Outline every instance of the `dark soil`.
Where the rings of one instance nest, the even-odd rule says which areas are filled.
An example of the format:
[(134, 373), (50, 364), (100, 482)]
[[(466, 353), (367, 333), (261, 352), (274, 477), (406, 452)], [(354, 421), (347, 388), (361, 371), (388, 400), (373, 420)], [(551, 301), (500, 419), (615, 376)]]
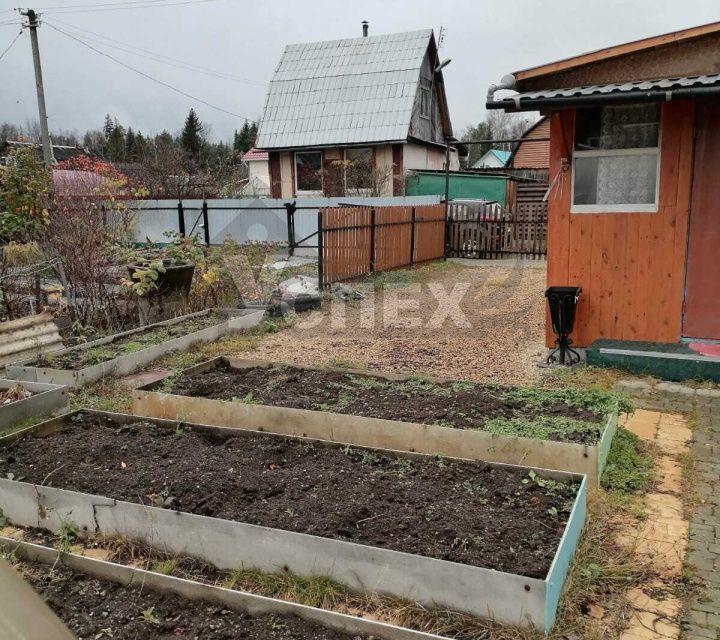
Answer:
[(139, 640), (152, 639), (201, 638), (205, 640), (229, 640), (239, 638), (250, 640), (282, 639), (287, 640), (350, 640), (353, 636), (332, 631), (294, 617), (266, 616), (254, 617), (211, 603), (183, 599), (173, 594), (164, 594), (94, 578), (60, 567), (51, 568), (45, 565), (25, 563), (19, 565), (26, 580), (44, 597), (48, 604), (72, 632), (81, 639), (106, 638)]
[(390, 382), (382, 378), (347, 374), (330, 370), (315, 370), (284, 366), (235, 369), (221, 364), (215, 370), (181, 376), (162, 389), (179, 395), (224, 400), (234, 400), (283, 407), (316, 410), (417, 423), (431, 424), (464, 429), (483, 429), (487, 421), (500, 417), (509, 418), (520, 416), (531, 420), (539, 416), (554, 418), (567, 418), (588, 423), (583, 429), (560, 435), (551, 435), (550, 439), (593, 444), (598, 441), (605, 418), (591, 411), (562, 402), (555, 402), (533, 410), (517, 400), (505, 397), (506, 388), (463, 382), (436, 384), (420, 379), (412, 379), (405, 382)]
[(136, 352), (151, 346), (213, 326), (225, 320), (225, 316), (215, 313), (211, 313), (206, 316), (189, 319), (174, 325), (157, 327), (125, 337), (106, 344), (102, 344), (88, 349), (80, 349), (63, 353), (42, 355), (35, 361), (25, 366), (70, 370), (77, 370), (104, 362), (120, 356)]
[(361, 450), (321, 445), (263, 433), (244, 436), (166, 430), (146, 421), (121, 426), (104, 417), (80, 414), (70, 420), (66, 431), (42, 439), (26, 438), (0, 452), (0, 477), (10, 473), (15, 479), (184, 511), (380, 547), (535, 577), (544, 577), (550, 566), (578, 488), (575, 483), (559, 483), (532, 477), (521, 469), (506, 469), (480, 462), (465, 462), (434, 458), (410, 461)]

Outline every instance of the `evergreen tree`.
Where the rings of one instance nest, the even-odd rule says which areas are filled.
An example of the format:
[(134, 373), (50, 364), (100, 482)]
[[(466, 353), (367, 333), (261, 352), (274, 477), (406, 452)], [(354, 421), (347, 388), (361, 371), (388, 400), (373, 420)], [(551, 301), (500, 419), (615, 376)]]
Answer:
[(111, 134), (115, 126), (115, 124), (111, 118), (110, 114), (106, 114), (104, 123), (103, 128), (103, 132), (106, 140), (109, 140)]
[(249, 134), (249, 144), (248, 148), (254, 147), (256, 143), (259, 126), (258, 121), (252, 123), (250, 127)]
[(198, 159), (199, 157), (203, 142), (202, 138), (203, 126), (198, 117), (195, 111), (191, 108), (187, 117), (185, 123), (180, 139), (183, 150), (188, 154), (191, 159)]
[(146, 156), (148, 148), (148, 143), (147, 139), (143, 136), (141, 132), (137, 132), (135, 139), (135, 155), (133, 160), (139, 162), (143, 162)]
[(238, 136), (237, 136), (234, 147), (236, 151), (243, 153), (247, 151), (251, 148), (250, 139), (250, 127), (248, 121), (245, 121)]
[(155, 144), (157, 145), (164, 146), (168, 147), (173, 145), (175, 141), (172, 135), (167, 130), (163, 130), (161, 133), (155, 136)]
[(106, 154), (109, 160), (115, 162), (122, 162), (125, 158), (125, 129), (115, 120), (113, 128), (108, 138)]
[(137, 160), (136, 136), (132, 128), (133, 127), (129, 127), (126, 134), (125, 139), (125, 157), (126, 161), (131, 162)]

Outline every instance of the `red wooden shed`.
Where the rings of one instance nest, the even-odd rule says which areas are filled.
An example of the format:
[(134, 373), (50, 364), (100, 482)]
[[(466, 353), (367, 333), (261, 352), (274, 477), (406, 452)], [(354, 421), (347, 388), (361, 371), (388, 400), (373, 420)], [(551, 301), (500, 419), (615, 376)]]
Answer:
[(550, 123), (550, 170), (547, 284), (582, 286), (573, 340), (577, 346), (587, 346), (599, 338), (660, 343), (679, 343), (682, 339), (720, 341), (720, 100), (720, 22), (603, 49), (514, 73), (489, 89), (487, 108), (542, 111)]

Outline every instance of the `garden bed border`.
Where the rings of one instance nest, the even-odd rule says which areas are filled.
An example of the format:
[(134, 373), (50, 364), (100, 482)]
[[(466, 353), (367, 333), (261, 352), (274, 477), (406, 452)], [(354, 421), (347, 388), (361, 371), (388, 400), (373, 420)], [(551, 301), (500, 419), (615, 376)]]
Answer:
[[(549, 633), (553, 626), (562, 588), (585, 521), (588, 478), (567, 472), (535, 469), (544, 478), (581, 481), (573, 506), (547, 576), (542, 579), (356, 543), (122, 501), (108, 497), (0, 478), (0, 508), (9, 521), (18, 526), (39, 528), (57, 532), (70, 521), (86, 533), (137, 539), (169, 552), (199, 558), (221, 569), (251, 568), (270, 573), (288, 571), (294, 574), (326, 576), (357, 592), (374, 592), (419, 602), (425, 606), (455, 609), (502, 623), (537, 628)], [(76, 411), (0, 439), (0, 447), (30, 435), (44, 437), (60, 430)], [(176, 421), (153, 419), (159, 426), (174, 430), (181, 426), (205, 432), (218, 432), (254, 436), (255, 431), (183, 423)], [(82, 410), (123, 423), (137, 421), (141, 416)], [(411, 458), (427, 458), (426, 454), (381, 450), (383, 454)], [(341, 447), (340, 443), (320, 442), (326, 446)], [(266, 433), (266, 437), (286, 437)], [(495, 464), (500, 468), (514, 465)]]
[(27, 418), (35, 416), (46, 416), (67, 410), (68, 406), (68, 390), (66, 386), (60, 385), (5, 379), (0, 379), (0, 390), (7, 390), (19, 385), (25, 388), (33, 394), (29, 397), (0, 406), (0, 432)]
[[(466, 429), (330, 412), (184, 396), (154, 390), (164, 382), (160, 380), (134, 389), (132, 410), (134, 414), (153, 418), (186, 420), (195, 423), (257, 430), (293, 436), (308, 437), (354, 445), (432, 454), (549, 469), (555, 469), (586, 475), (591, 485), (598, 486), (618, 423), (618, 410), (607, 416), (599, 441), (594, 445), (494, 434), (477, 429)], [(181, 375), (204, 372), (224, 363), (238, 369), (258, 367), (268, 368), (286, 364), (221, 356), (186, 369)], [(375, 377), (400, 382), (417, 377), (412, 375), (341, 368), (327, 368), (305, 365), (287, 364), (298, 369), (329, 371), (367, 377)], [(429, 381), (437, 383), (453, 382), (450, 378), (426, 377)]]
[(253, 327), (261, 322), (264, 312), (252, 310), (212, 308), (204, 311), (189, 314), (106, 337), (69, 348), (53, 352), (51, 356), (58, 356), (77, 351), (83, 351), (107, 344), (163, 326), (172, 326), (188, 320), (215, 313), (227, 315), (226, 319), (215, 325), (147, 347), (138, 351), (117, 357), (110, 360), (76, 370), (29, 366), (32, 360), (7, 365), (7, 377), (28, 381), (60, 384), (75, 387), (80, 387), (108, 376), (120, 376), (129, 374), (172, 351), (184, 351), (199, 342), (210, 342), (232, 332)]
[(448, 640), (440, 636), (332, 611), (176, 577), (112, 562), (95, 559), (73, 553), (62, 552), (45, 546), (0, 536), (0, 547), (15, 554), (18, 558), (51, 566), (62, 566), (74, 571), (102, 580), (111, 581), (126, 586), (136, 585), (161, 593), (170, 593), (191, 600), (200, 600), (209, 602), (256, 617), (264, 615), (294, 616), (335, 631), (351, 635), (358, 634), (383, 640)]

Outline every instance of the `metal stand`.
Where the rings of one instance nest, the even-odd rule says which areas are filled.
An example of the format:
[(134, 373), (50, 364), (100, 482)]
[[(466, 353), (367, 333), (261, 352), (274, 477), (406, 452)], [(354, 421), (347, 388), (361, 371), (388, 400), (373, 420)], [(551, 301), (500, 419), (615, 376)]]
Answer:
[(581, 290), (581, 287), (551, 286), (545, 291), (549, 306), (553, 332), (558, 336), (555, 342), (555, 348), (546, 359), (547, 364), (558, 364), (571, 366), (577, 364), (581, 361), (580, 354), (570, 346), (574, 343), (569, 337), (573, 329), (576, 308)]
[(564, 333), (559, 335), (555, 342), (556, 348), (548, 355), (546, 362), (550, 364), (574, 365), (579, 363), (581, 359), (580, 355), (576, 350), (571, 347), (572, 341), (567, 334)]

